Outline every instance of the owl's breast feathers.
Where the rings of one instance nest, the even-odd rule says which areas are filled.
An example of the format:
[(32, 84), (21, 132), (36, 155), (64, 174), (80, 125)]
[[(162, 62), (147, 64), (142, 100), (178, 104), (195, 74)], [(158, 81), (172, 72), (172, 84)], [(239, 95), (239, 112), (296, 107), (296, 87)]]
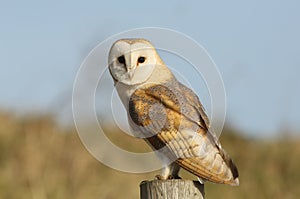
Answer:
[(222, 148), (215, 135), (209, 131), (209, 121), (198, 98), (193, 91), (176, 81), (169, 84), (154, 84), (138, 88), (131, 96), (129, 102), (129, 120), (132, 128), (142, 133), (146, 140), (151, 144), (154, 149), (159, 149), (166, 146), (170, 152), (166, 154), (168, 157), (168, 154), (176, 157), (176, 162), (182, 167), (199, 177), (213, 182), (234, 185), (238, 185), (238, 172), (236, 167), (230, 158)]

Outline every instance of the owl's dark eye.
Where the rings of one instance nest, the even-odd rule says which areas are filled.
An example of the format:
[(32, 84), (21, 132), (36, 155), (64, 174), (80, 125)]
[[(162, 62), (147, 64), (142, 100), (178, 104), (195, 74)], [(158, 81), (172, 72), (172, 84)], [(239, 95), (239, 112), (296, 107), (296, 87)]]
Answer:
[(118, 62), (122, 64), (126, 63), (125, 62), (125, 57), (123, 55), (118, 57)]
[(144, 63), (146, 58), (141, 56), (141, 57), (138, 58), (138, 63)]

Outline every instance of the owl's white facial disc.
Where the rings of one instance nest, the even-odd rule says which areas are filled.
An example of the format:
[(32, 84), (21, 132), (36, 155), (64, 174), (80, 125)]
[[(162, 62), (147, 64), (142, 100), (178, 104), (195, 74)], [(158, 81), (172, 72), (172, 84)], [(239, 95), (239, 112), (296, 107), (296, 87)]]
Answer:
[(140, 39), (123, 39), (115, 42), (111, 48), (110, 51), (108, 60), (109, 68), (111, 74), (115, 80), (124, 84), (129, 85), (134, 85), (143, 83), (150, 77), (157, 62), (159, 58), (154, 48), (148, 41)]

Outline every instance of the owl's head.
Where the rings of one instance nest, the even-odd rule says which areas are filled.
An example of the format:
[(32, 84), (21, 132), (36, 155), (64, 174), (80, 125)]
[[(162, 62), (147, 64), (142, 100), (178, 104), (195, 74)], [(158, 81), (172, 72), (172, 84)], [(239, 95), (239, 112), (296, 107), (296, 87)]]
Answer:
[(115, 42), (110, 49), (108, 61), (110, 73), (115, 81), (120, 82), (127, 85), (133, 85), (140, 84), (146, 82), (151, 75), (153, 71), (156, 64), (160, 64), (162, 62), (160, 58), (152, 44), (148, 41), (143, 39), (122, 39)]

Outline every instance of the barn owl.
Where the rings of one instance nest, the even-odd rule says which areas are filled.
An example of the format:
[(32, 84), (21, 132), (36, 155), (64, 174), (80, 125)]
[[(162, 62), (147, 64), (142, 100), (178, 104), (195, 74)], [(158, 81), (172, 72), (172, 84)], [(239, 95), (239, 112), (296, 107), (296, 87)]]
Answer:
[(179, 178), (178, 173), (180, 168), (183, 168), (197, 176), (201, 182), (208, 181), (225, 184), (234, 185), (239, 184), (237, 167), (221, 146), (216, 136), (209, 128), (209, 120), (199, 99), (193, 91), (178, 81), (172, 73), (170, 69), (166, 66), (151, 43), (144, 39), (122, 39), (115, 42), (110, 49), (108, 60), (109, 70), (115, 84), (116, 89), (121, 100), (127, 111), (129, 124), (135, 135), (145, 140), (153, 150), (159, 151), (158, 155), (164, 164), (165, 160), (171, 160), (172, 163), (163, 166), (162, 173), (157, 177), (162, 180)]

